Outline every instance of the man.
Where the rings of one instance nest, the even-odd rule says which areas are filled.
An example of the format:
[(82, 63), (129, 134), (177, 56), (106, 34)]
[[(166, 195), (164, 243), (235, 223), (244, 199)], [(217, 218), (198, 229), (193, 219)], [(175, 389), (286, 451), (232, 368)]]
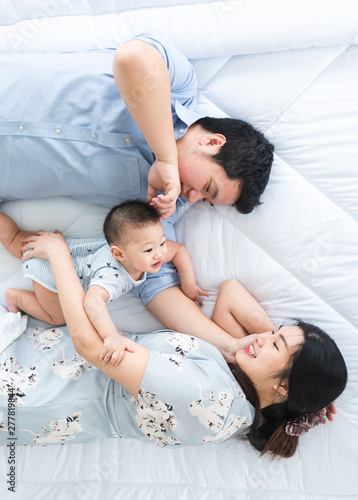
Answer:
[[(185, 197), (190, 202), (205, 200), (214, 205), (235, 205), (242, 213), (250, 213), (257, 203), (268, 181), (273, 155), (273, 146), (254, 128), (240, 120), (201, 118), (196, 113), (196, 78), (192, 66), (179, 51), (147, 35), (143, 35), (121, 45), (113, 55), (113, 51), (91, 51), (80, 53), (0, 55), (0, 66), (4, 74), (0, 81), (4, 98), (1, 113), (0, 143), (2, 180), (0, 187), (0, 200), (66, 196), (82, 201), (97, 203), (110, 207), (128, 198), (146, 198), (161, 212), (163, 220), (174, 212), (178, 195)], [(207, 330), (209, 339), (220, 331), (180, 289), (174, 270), (169, 267), (136, 290), (146, 305), (167, 327), (194, 334), (199, 327)], [(168, 239), (174, 239), (172, 221), (167, 222), (165, 232)]]
[[(188, 117), (186, 125), (179, 111), (193, 109), (196, 91), (196, 79), (192, 67), (181, 54), (172, 50), (170, 54), (164, 46), (151, 38), (147, 38), (129, 41), (117, 49), (114, 60), (113, 73), (119, 91), (134, 119), (155, 155), (156, 160), (149, 173), (149, 186), (148, 193), (149, 201), (153, 198), (158, 209), (166, 215), (175, 210), (175, 203), (178, 193), (190, 202), (204, 199), (215, 205), (236, 205), (240, 212), (249, 213), (259, 202), (259, 198), (267, 184), (273, 157), (273, 147), (261, 134), (248, 124), (239, 120), (225, 119), (199, 119), (194, 115)], [(173, 95), (187, 98), (184, 108), (178, 110), (178, 101), (173, 101)], [(166, 191), (166, 196), (156, 197), (156, 189)], [(179, 130), (176, 129), (176, 114), (181, 118)], [(174, 81), (179, 89), (173, 88)], [(175, 72), (172, 67), (181, 69)], [(175, 111), (172, 117), (172, 107)]]

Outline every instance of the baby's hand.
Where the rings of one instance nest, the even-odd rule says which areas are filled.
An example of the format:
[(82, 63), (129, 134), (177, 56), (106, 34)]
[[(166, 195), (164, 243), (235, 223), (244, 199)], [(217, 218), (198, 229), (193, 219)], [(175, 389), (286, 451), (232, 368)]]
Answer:
[(105, 338), (103, 348), (99, 357), (103, 365), (106, 365), (109, 361), (111, 366), (117, 366), (122, 360), (126, 351), (130, 352), (134, 352), (133, 349), (126, 341), (122, 336), (118, 335), (118, 338), (111, 336)]
[(203, 295), (209, 297), (208, 293), (204, 291), (195, 283), (194, 285), (190, 286), (183, 284), (182, 283), (181, 288), (184, 294), (188, 297), (194, 301), (196, 301), (201, 307), (203, 304), (200, 295)]

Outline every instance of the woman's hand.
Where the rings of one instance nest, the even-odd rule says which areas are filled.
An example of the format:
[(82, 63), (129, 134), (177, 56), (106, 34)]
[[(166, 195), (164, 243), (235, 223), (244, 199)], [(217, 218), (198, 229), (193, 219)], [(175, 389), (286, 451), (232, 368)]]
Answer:
[[(331, 422), (334, 420), (334, 416), (337, 412), (336, 408), (334, 404), (334, 402), (333, 402), (329, 404), (326, 409), (326, 416), (327, 420)], [(325, 423), (326, 423), (326, 421), (322, 422)]]
[(64, 237), (60, 231), (56, 230), (54, 233), (42, 231), (38, 231), (29, 236), (23, 238), (23, 245), (20, 249), (24, 252), (32, 250), (22, 257), (23, 262), (37, 256), (50, 261), (51, 259), (56, 257), (66, 251), (68, 251), (68, 247)]
[(254, 342), (257, 338), (257, 334), (251, 334), (245, 336), (241, 338), (232, 338), (232, 339), (226, 349), (222, 353), (227, 363), (236, 364), (236, 354), (239, 350), (243, 350)]

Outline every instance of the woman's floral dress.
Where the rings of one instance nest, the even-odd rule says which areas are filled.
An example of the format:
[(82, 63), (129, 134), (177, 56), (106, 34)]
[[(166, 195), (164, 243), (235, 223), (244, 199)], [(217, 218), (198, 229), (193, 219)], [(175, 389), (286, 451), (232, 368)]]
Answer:
[(75, 352), (67, 327), (47, 329), (48, 325), (39, 326), (39, 321), (30, 318), (25, 332), (0, 355), (0, 443), (7, 444), (10, 438), (19, 445), (81, 443), (100, 438), (117, 437), (129, 437), (149, 441), (161, 447), (206, 444), (222, 441), (247, 430), (253, 419), (253, 409), (232, 375), (223, 357), (214, 346), (193, 337), (172, 331), (165, 330), (143, 335), (128, 335), (128, 337), (150, 349), (151, 353), (138, 397), (134, 398), (128, 391), (88, 363)]

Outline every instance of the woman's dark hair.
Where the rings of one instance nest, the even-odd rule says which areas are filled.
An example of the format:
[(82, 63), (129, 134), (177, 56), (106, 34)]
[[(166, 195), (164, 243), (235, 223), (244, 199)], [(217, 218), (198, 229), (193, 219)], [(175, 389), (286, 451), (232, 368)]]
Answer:
[(105, 237), (109, 245), (112, 245), (121, 242), (122, 244), (127, 235), (128, 231), (134, 228), (143, 228), (159, 222), (160, 214), (149, 204), (141, 200), (128, 200), (112, 208), (107, 215), (104, 221), (103, 230)]
[(195, 122), (205, 130), (211, 133), (218, 133), (225, 136), (226, 142), (221, 147), (218, 153), (212, 156), (212, 160), (221, 165), (224, 169), (228, 178), (235, 180), (241, 180), (241, 193), (234, 205), (239, 212), (245, 214), (251, 213), (254, 207), (261, 204), (260, 198), (268, 182), (272, 164), (274, 147), (261, 132), (245, 121), (231, 118), (222, 118), (204, 117)]
[(306, 414), (323, 409), (335, 400), (343, 391), (347, 382), (347, 368), (342, 355), (333, 339), (317, 326), (298, 320), (296, 324), (303, 331), (304, 341), (292, 355), (284, 371), (279, 377), (288, 380), (288, 397), (286, 401), (270, 405), (260, 410), (259, 399), (256, 389), (245, 373), (238, 366), (230, 365), (232, 372), (245, 393), (248, 399), (255, 406), (255, 416), (248, 435), (249, 441), (255, 448), (263, 453), (270, 452), (273, 456), (290, 457), (294, 454), (297, 448), (299, 437), (286, 434), (285, 429), (288, 420), (293, 420)]

